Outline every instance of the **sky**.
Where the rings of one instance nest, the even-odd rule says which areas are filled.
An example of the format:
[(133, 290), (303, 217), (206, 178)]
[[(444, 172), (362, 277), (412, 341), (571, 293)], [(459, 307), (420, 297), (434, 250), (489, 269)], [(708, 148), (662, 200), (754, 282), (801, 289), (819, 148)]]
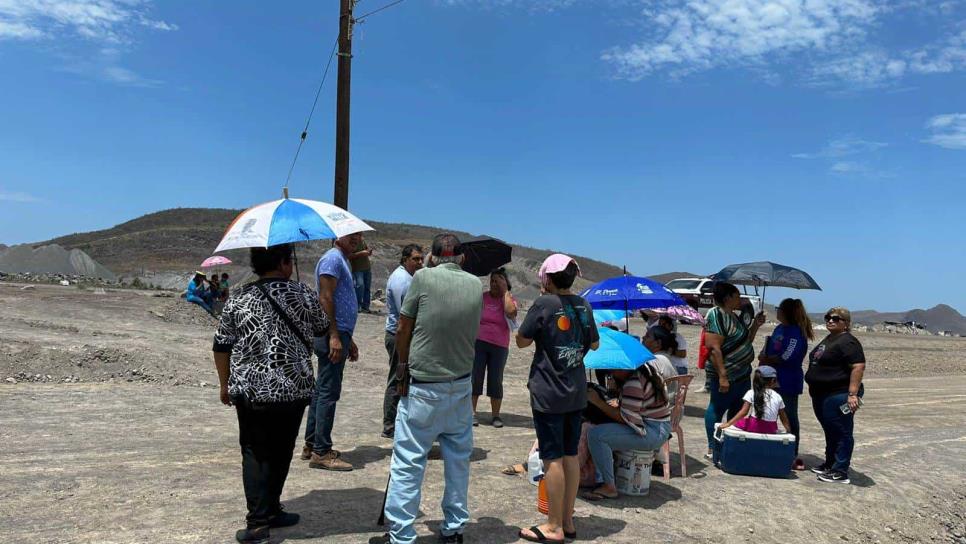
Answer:
[[(645, 275), (673, 271), (712, 273), (730, 263), (769, 260), (802, 268), (814, 276), (824, 291), (769, 290), (769, 303), (796, 294), (816, 313), (832, 305), (895, 311), (946, 303), (966, 314), (964, 228), (966, 193), (966, 0), (406, 0), (357, 23), (353, 40), (350, 211), (365, 218), (441, 226), (601, 259)], [(0, 0), (0, 242), (13, 245), (107, 227), (171, 206), (241, 208), (278, 198), (337, 32), (338, 2), (298, 1)], [(333, 65), (290, 182), (291, 196), (332, 201), (335, 83)], [(389, 0), (359, 0), (357, 17), (387, 4)]]

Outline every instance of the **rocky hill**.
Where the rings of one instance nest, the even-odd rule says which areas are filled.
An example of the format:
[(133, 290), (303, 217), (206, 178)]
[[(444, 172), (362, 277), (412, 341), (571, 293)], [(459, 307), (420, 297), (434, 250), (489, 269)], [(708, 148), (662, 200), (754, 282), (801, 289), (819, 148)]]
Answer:
[[(144, 283), (173, 288), (183, 286), (188, 276), (214, 249), (228, 225), (241, 210), (226, 209), (177, 208), (152, 213), (104, 230), (72, 234), (32, 245), (36, 247), (51, 244), (83, 251), (121, 277), (129, 279), (138, 278)], [(373, 258), (373, 289), (379, 288), (398, 263), (399, 250), (403, 245), (413, 242), (427, 246), (434, 235), (445, 230), (435, 227), (367, 221), (377, 231), (367, 234), (368, 243), (375, 251)], [(513, 245), (513, 263), (508, 267), (516, 296), (526, 299), (534, 299), (538, 292), (536, 272), (543, 259), (554, 251)], [(577, 255), (585, 279), (580, 286), (621, 274), (621, 268)], [(303, 277), (310, 272), (319, 256), (331, 245), (328, 240), (298, 245), (298, 257)], [(238, 281), (243, 281), (247, 275), (247, 251), (237, 250), (223, 253), (236, 264), (225, 269)], [(455, 232), (459, 237), (470, 238), (469, 233)]]
[(37, 247), (26, 245), (0, 248), (0, 272), (9, 274), (24, 273), (56, 274), (68, 276), (82, 276), (112, 281), (116, 279), (114, 273), (93, 259), (83, 251), (75, 248), (68, 249), (56, 244), (47, 244)]
[(899, 323), (914, 322), (924, 325), (926, 329), (933, 333), (937, 333), (941, 331), (947, 331), (955, 334), (966, 335), (966, 318), (953, 308), (943, 303), (927, 310), (919, 309), (902, 312), (890, 312), (886, 313), (869, 310), (856, 311), (852, 313), (853, 322), (864, 325), (872, 326), (887, 322), (895, 322)]

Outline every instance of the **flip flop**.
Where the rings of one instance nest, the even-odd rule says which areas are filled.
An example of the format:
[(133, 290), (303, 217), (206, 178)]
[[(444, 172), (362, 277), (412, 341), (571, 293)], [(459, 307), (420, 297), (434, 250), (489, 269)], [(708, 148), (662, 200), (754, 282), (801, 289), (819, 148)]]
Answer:
[(535, 537), (524, 534), (522, 528), (518, 533), (518, 537), (529, 542), (562, 544), (566, 541), (562, 539), (549, 539), (540, 531), (539, 527), (535, 525), (528, 529), (535, 535)]
[(592, 502), (598, 502), (604, 500), (612, 500), (617, 499), (620, 495), (611, 496), (605, 495), (601, 493), (595, 491), (591, 491), (583, 494), (581, 496), (582, 499)]
[[(524, 473), (524, 468), (523, 470), (522, 465), (506, 465), (501, 471), (502, 474), (510, 476), (515, 476)], [(522, 469), (518, 471), (516, 468), (518, 466)]]

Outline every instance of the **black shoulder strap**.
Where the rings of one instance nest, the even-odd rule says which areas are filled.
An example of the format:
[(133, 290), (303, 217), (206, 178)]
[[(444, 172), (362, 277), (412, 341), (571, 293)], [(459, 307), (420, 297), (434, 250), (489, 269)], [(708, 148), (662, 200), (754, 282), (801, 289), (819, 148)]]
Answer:
[(258, 282), (253, 283), (259, 290), (271, 305), (276, 313), (287, 325), (296, 336), (303, 344), (310, 353), (312, 352), (312, 345), (304, 336), (301, 330), (295, 325), (287, 314), (269, 294), (263, 283)]

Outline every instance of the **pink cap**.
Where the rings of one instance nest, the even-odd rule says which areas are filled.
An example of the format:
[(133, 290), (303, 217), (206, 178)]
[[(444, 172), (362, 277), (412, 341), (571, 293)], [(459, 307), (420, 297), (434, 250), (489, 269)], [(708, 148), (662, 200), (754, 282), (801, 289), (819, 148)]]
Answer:
[(563, 254), (553, 254), (546, 258), (542, 264), (538, 272), (538, 277), (542, 285), (546, 286), (548, 281), (547, 275), (563, 271), (573, 262), (577, 267), (578, 276), (580, 276), (580, 271), (579, 266), (573, 258)]

